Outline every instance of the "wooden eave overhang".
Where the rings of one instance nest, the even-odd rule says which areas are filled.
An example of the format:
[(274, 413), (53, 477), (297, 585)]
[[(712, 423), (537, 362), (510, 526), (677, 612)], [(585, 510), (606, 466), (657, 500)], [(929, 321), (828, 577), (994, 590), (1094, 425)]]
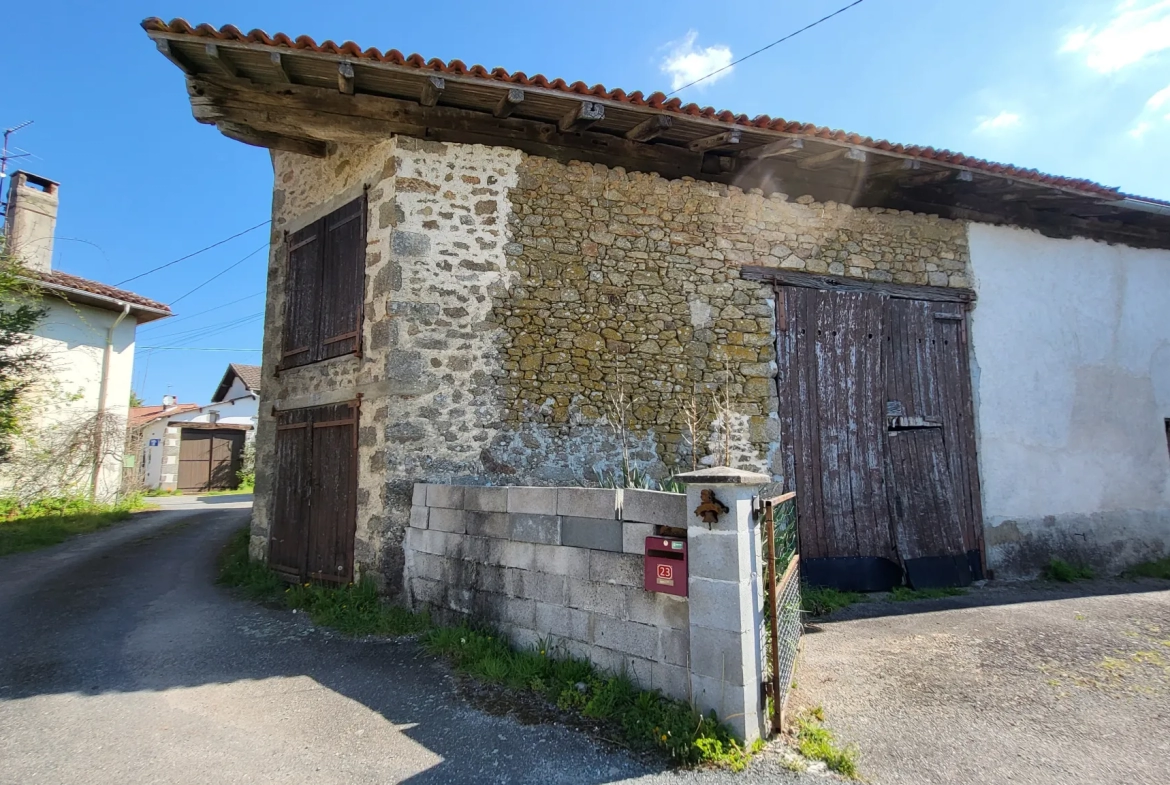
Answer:
[(423, 68), (284, 45), (218, 39), (147, 28), (161, 53), (185, 73), (194, 117), (234, 139), (262, 147), (321, 157), (337, 142), (365, 142), (382, 135), (401, 134), (435, 141), (508, 146), (560, 160), (579, 160), (716, 182), (865, 207), (878, 207), (988, 223), (1017, 225), (1057, 237), (1080, 236), (1139, 247), (1170, 248), (1170, 204), (1133, 198), (1085, 181), (1041, 182), (1041, 178), (988, 170), (990, 166), (969, 166), (812, 134), (780, 131), (568, 91)]

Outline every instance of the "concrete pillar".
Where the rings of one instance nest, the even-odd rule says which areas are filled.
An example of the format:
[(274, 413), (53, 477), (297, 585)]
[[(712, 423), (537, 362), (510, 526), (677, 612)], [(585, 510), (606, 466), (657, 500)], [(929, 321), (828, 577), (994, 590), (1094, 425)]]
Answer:
[[(704, 714), (713, 709), (740, 739), (749, 744), (766, 734), (765, 705), (761, 693), (765, 670), (763, 655), (764, 619), (760, 577), (762, 564), (759, 529), (752, 512), (752, 503), (763, 485), (772, 481), (767, 475), (722, 467), (716, 467), (678, 475), (677, 479), (687, 485), (687, 511), (690, 675), (693, 704)], [(716, 500), (728, 509), (708, 525), (696, 511), (704, 502), (703, 491), (712, 491)]]

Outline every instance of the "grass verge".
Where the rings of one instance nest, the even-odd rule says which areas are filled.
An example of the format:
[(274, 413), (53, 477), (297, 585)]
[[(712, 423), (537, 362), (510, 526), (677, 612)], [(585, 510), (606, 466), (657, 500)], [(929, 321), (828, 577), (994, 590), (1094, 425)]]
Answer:
[(217, 496), (231, 495), (250, 494), (254, 492), (254, 486), (242, 486), (236, 489), (208, 491), (195, 494), (200, 497)]
[(147, 497), (177, 496), (182, 495), (182, 491), (175, 489), (168, 490), (160, 489), (150, 489), (143, 494)]
[(796, 737), (798, 751), (807, 759), (823, 762), (829, 770), (853, 779), (858, 779), (857, 752), (852, 746), (840, 747), (836, 742), (832, 732), (823, 726), (824, 715), (821, 706), (806, 711), (796, 719), (797, 732)]
[(844, 592), (836, 589), (824, 587), (814, 587), (804, 583), (801, 588), (801, 597), (802, 609), (808, 616), (823, 616), (853, 604), (867, 601), (866, 595), (856, 592)]
[(744, 749), (713, 713), (703, 716), (684, 702), (666, 698), (657, 691), (639, 690), (626, 674), (603, 674), (586, 661), (562, 655), (546, 644), (519, 651), (490, 629), (434, 626), (425, 614), (416, 614), (382, 603), (371, 580), (339, 587), (315, 584), (289, 585), (263, 564), (248, 558), (249, 533), (246, 527), (233, 536), (220, 555), (218, 583), (235, 587), (254, 600), (280, 603), (290, 608), (308, 612), (315, 623), (352, 635), (390, 635), (419, 634), (426, 650), (449, 659), (457, 670), (483, 682), (541, 695), (562, 710), (574, 711), (620, 730), (621, 743), (636, 751), (658, 750), (682, 765), (713, 764), (740, 771), (763, 743)]
[(1127, 578), (1154, 578), (1170, 580), (1170, 557), (1149, 561), (1131, 567), (1124, 571), (1122, 575)]
[(907, 587), (894, 587), (889, 594), (891, 600), (897, 602), (932, 599), (938, 599), (948, 597), (961, 596), (967, 593), (965, 589), (954, 587), (946, 587), (930, 589), (914, 589)]
[(1070, 583), (1082, 580), (1090, 580), (1094, 578), (1094, 572), (1087, 566), (1075, 566), (1061, 559), (1052, 558), (1042, 571), (1042, 577), (1047, 580)]
[(0, 556), (38, 549), (58, 544), (76, 535), (97, 531), (130, 517), (131, 512), (147, 507), (142, 496), (134, 494), (115, 504), (95, 503), (85, 497), (54, 497), (23, 505), (10, 500), (0, 500)]

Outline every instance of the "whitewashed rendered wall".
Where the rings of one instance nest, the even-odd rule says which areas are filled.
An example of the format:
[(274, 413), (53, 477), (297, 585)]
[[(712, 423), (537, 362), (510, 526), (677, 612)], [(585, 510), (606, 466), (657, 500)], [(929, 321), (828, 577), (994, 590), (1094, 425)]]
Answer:
[(1031, 575), (1052, 557), (1084, 561), (1103, 572), (1115, 572), (1133, 563), (1164, 554), (1170, 545), (1170, 461), (1164, 420), (1170, 417), (1170, 251), (1140, 250), (1079, 239), (1055, 240), (1024, 230), (972, 224), (969, 230), (971, 264), (979, 299), (972, 316), (973, 365), (986, 536), (990, 566), (1002, 577)]
[[(61, 438), (67, 429), (79, 426), (96, 416), (107, 331), (119, 314), (112, 311), (67, 303), (55, 298), (47, 298), (44, 302), (49, 311), (36, 329), (31, 347), (47, 358), (47, 371), (27, 398), (30, 413), (26, 436), (34, 442)], [(128, 315), (114, 331), (106, 400), (106, 411), (120, 420), (120, 433), (108, 432), (106, 455), (99, 478), (98, 498), (113, 499), (119, 491), (122, 473), (122, 452), (125, 442), (125, 423), (128, 412), (133, 364), (136, 320)], [(0, 479), (5, 491), (23, 492), (16, 485), (27, 486), (36, 479), (34, 467), (23, 466)], [(51, 492), (89, 492), (88, 475), (80, 485), (71, 489), (55, 488)]]

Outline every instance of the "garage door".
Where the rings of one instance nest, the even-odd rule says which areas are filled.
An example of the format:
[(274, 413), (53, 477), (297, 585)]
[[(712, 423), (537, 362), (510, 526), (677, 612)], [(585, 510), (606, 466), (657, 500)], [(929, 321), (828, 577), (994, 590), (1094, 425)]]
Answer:
[(181, 433), (177, 488), (185, 492), (203, 492), (211, 490), (225, 490), (234, 488), (238, 485), (237, 473), (239, 469), (245, 435), (243, 431), (233, 430), (211, 430), (184, 428)]

